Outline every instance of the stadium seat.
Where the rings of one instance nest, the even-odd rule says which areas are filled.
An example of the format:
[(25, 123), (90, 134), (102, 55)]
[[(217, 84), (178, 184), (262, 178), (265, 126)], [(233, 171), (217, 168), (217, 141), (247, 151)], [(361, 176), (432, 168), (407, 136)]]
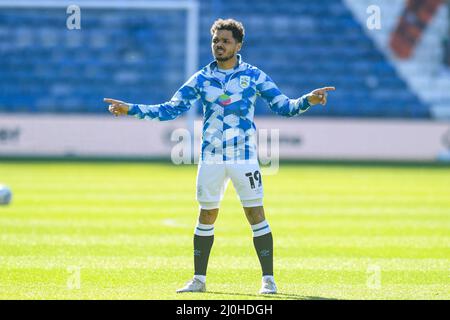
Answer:
[[(4, 9), (0, 10), (0, 44), (3, 56), (0, 71), (0, 86), (3, 92), (0, 102), (0, 112), (30, 112), (91, 113), (106, 112), (99, 106), (104, 95), (142, 103), (158, 103), (168, 100), (186, 79), (184, 62), (185, 56), (185, 12), (155, 11), (83, 10), (82, 30), (66, 30), (64, 17), (56, 9)], [(354, 18), (343, 1), (326, 0), (319, 2), (293, 0), (261, 1), (256, 2), (218, 0), (214, 1), (200, 0), (200, 66), (211, 62), (209, 27), (219, 12), (226, 10), (227, 16), (242, 20), (246, 28), (246, 37), (243, 51), (244, 59), (266, 71), (287, 95), (294, 97), (320, 86), (333, 85), (339, 89), (330, 98), (330, 108), (310, 111), (304, 116), (389, 117), (421, 118), (429, 116), (428, 107), (408, 88), (390, 63), (364, 33), (363, 28)], [(256, 115), (272, 115), (270, 108), (257, 108)], [(389, 102), (394, 91), (396, 93), (395, 110)], [(25, 84), (20, 91), (15, 90), (13, 83)]]

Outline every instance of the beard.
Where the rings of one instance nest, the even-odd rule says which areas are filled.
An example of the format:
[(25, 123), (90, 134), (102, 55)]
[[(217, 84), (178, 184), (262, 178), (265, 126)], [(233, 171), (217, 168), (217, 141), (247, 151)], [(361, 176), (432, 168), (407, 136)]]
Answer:
[(231, 54), (227, 56), (223, 56), (221, 57), (215, 56), (216, 60), (220, 62), (224, 62), (229, 60), (233, 58), (234, 57), (234, 53)]

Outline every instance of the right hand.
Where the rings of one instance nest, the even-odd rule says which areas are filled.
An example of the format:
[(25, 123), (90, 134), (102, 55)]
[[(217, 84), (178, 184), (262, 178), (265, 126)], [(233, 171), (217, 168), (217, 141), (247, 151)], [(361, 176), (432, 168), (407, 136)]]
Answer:
[(104, 102), (108, 103), (110, 104), (108, 108), (109, 112), (116, 116), (124, 115), (128, 115), (129, 105), (122, 101), (109, 98), (104, 98)]
[(315, 105), (320, 103), (321, 105), (325, 106), (327, 102), (327, 99), (328, 91), (334, 91), (336, 87), (324, 87), (322, 88), (316, 89), (311, 92), (308, 96), (308, 101), (311, 105)]

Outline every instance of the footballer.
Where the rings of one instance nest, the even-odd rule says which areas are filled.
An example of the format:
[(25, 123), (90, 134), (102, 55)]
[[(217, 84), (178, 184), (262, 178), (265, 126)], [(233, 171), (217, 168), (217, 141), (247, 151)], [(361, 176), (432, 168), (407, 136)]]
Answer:
[(256, 100), (258, 96), (265, 100), (272, 111), (282, 116), (290, 117), (297, 116), (317, 104), (325, 105), (327, 101), (327, 92), (336, 88), (328, 87), (317, 89), (296, 99), (290, 99), (280, 91), (271, 78), (258, 68), (243, 61), (238, 53), (242, 48), (244, 36), (243, 24), (233, 19), (217, 19), (210, 29), (212, 38), (211, 47), (215, 60), (194, 74), (174, 95), (169, 102), (155, 105), (134, 104), (107, 98), (103, 100), (109, 104), (109, 111), (116, 116), (129, 115), (141, 119), (152, 119), (162, 121), (173, 120), (187, 111), (195, 101), (200, 100), (203, 107), (203, 122), (201, 154), (198, 166), (196, 186), (196, 198), (199, 203), (200, 211), (193, 238), (194, 254), (194, 277), (176, 292), (206, 292), (206, 279), (208, 260), (214, 240), (214, 224), (217, 218), (220, 204), (229, 181), (231, 180), (242, 204), (244, 212), (253, 232), (253, 242), (262, 270), (262, 281), (261, 294), (276, 294), (277, 290), (273, 274), (273, 240), (271, 230), (265, 216), (263, 204), (263, 184), (257, 157), (256, 128), (253, 120)]

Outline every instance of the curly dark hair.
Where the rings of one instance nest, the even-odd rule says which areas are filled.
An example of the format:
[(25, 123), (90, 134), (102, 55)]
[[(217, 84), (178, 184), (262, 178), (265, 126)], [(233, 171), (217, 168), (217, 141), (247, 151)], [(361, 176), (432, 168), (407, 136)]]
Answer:
[(238, 42), (242, 44), (245, 33), (244, 27), (242, 23), (233, 19), (217, 19), (213, 24), (210, 31), (212, 36), (217, 30), (228, 30), (232, 32), (233, 36), (233, 38)]

